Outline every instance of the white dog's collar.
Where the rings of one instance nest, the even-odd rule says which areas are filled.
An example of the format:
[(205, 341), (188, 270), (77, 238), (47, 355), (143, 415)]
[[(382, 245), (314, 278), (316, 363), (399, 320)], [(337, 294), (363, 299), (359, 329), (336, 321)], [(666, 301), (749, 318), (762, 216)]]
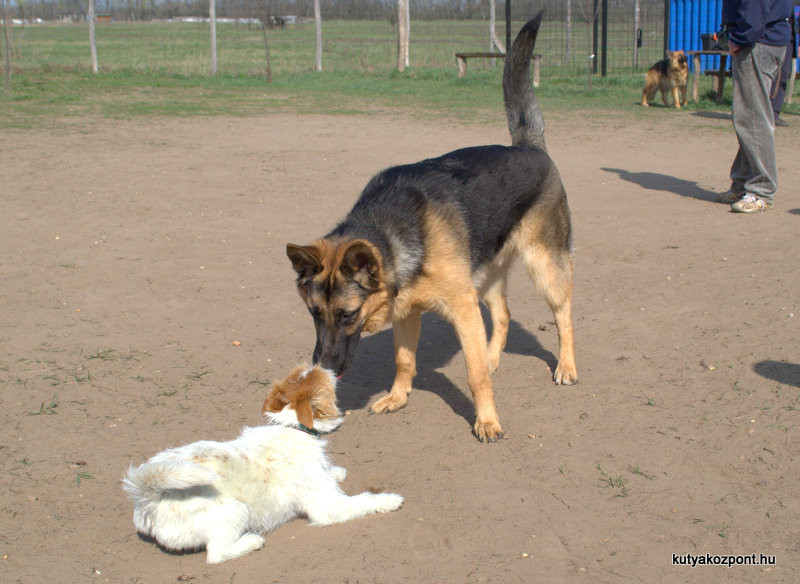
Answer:
[(321, 437), (321, 433), (314, 428), (310, 428), (298, 422), (295, 424), (291, 424), (287, 427), (290, 427), (299, 430), (317, 438)]

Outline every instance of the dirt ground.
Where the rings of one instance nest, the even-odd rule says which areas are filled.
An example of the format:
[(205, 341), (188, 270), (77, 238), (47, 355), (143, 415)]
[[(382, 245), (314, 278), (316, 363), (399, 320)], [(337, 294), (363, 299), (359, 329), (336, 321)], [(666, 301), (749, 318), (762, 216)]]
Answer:
[[(797, 158), (800, 118), (777, 130), (781, 187), (774, 210), (758, 216), (737, 215), (713, 200), (724, 189), (736, 142), (727, 116), (654, 109), (632, 117), (586, 112), (546, 115), (548, 144), (569, 192), (576, 240), (575, 320), (580, 384), (561, 388), (550, 382), (557, 342), (551, 315), (519, 267), (513, 272), (509, 299), (513, 320), (507, 351), (494, 378), (498, 410), (509, 439), (483, 446), (472, 435), (473, 414), (462, 356), (451, 327), (432, 314), (424, 317), (417, 380), (407, 408), (396, 414), (369, 416), (368, 405), (387, 390), (393, 375), (391, 331), (363, 338), (356, 363), (340, 383), (339, 396), (348, 420), (329, 440), (334, 463), (348, 468), (347, 493), (379, 488), (401, 493), (407, 502), (397, 512), (314, 529), (301, 518), (268, 534), (265, 549), (217, 566), (206, 566), (204, 553), (170, 554), (137, 536), (120, 481), (127, 467), (165, 448), (203, 439), (230, 440), (246, 425), (257, 425), (268, 385), (309, 359), (314, 341), (312, 322), (295, 291), (285, 243), (306, 243), (334, 226), (375, 171), (465, 146), (508, 142), (502, 111), (493, 123), (470, 124), (408, 117), (267, 115), (249, 119), (199, 118), (136, 121), (68, 120), (51, 130), (0, 131), (0, 580), (18, 583), (346, 583), (797, 582), (800, 577), (800, 500), (797, 495), (800, 406), (799, 328), (800, 172)], [(765, 563), (733, 567), (672, 565), (690, 553), (714, 561), (720, 556), (749, 556)]]

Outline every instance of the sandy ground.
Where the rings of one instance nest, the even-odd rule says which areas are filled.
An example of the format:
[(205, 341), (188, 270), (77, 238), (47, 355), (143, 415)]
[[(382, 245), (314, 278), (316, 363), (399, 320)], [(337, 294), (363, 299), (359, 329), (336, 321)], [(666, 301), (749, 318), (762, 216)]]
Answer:
[[(631, 119), (588, 112), (548, 116), (548, 144), (569, 192), (576, 239), (575, 321), (580, 384), (561, 388), (550, 383), (557, 342), (552, 316), (518, 267), (509, 286), (512, 323), (509, 345), (494, 380), (499, 414), (509, 438), (484, 446), (471, 435), (473, 415), (462, 357), (451, 327), (433, 315), (424, 317), (417, 378), (408, 408), (393, 415), (369, 416), (366, 408), (389, 387), (393, 374), (391, 333), (387, 329), (362, 341), (356, 363), (340, 384), (340, 402), (350, 415), (329, 441), (334, 463), (348, 467), (347, 493), (379, 488), (402, 493), (407, 503), (397, 512), (317, 529), (300, 519), (269, 533), (265, 549), (219, 566), (206, 566), (204, 553), (170, 554), (136, 535), (120, 480), (127, 467), (167, 447), (202, 439), (230, 440), (246, 425), (257, 425), (268, 385), (311, 356), (313, 326), (295, 291), (285, 243), (307, 243), (333, 226), (375, 171), (468, 145), (508, 142), (502, 112), (492, 124), (458, 124), (414, 118), (295, 116), (134, 121), (71, 120), (55, 130), (0, 131), (0, 578), (3, 582), (224, 583), (346, 583), (797, 582), (800, 577), (800, 501), (797, 495), (800, 401), (799, 329), (800, 173), (797, 157), (800, 119), (777, 131), (781, 186), (775, 210), (758, 216), (735, 215), (713, 198), (724, 189), (736, 142), (728, 118), (655, 109)], [(673, 556), (750, 556), (768, 563), (755, 566), (673, 566)]]

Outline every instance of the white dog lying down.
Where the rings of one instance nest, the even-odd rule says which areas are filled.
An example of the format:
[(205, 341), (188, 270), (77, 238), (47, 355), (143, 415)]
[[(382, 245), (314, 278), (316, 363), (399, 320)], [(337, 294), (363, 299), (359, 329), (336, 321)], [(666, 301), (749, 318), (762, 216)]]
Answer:
[(325, 453), (326, 442), (318, 436), (334, 430), (344, 421), (336, 404), (334, 375), (325, 369), (299, 367), (271, 390), (263, 406), (263, 412), (270, 424), (261, 427), (245, 428), (240, 437), (228, 442), (202, 441), (161, 452), (140, 466), (130, 467), (123, 482), (123, 488), (135, 502), (134, 523), (139, 533), (153, 538), (164, 548), (174, 551), (207, 548), (207, 563), (218, 563), (260, 549), (264, 543), (262, 534), (298, 516), (306, 516), (312, 525), (325, 525), (342, 522), (372, 513), (397, 510), (404, 501), (399, 494), (367, 492), (348, 497), (337, 484), (346, 477), (346, 469), (332, 465)]

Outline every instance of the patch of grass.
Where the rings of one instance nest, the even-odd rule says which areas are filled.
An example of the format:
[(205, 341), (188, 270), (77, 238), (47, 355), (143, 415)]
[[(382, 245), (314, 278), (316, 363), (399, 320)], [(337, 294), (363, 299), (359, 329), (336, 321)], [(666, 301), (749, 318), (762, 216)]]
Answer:
[(615, 477), (608, 474), (604, 471), (598, 462), (597, 468), (601, 474), (601, 486), (618, 490), (614, 497), (626, 497), (629, 495), (629, 491), (627, 487), (627, 480), (620, 475)]
[[(247, 116), (282, 112), (351, 115), (401, 111), (425, 117), (487, 121), (502, 118), (501, 63), (475, 62), (465, 79), (458, 79), (453, 52), (481, 47), (485, 42), (485, 24), (479, 21), (416, 22), (415, 36), (426, 41), (415, 44), (411, 67), (401, 73), (394, 69), (395, 30), (388, 22), (336, 21), (325, 22), (323, 72), (314, 72), (314, 33), (312, 25), (270, 32), (273, 81), (267, 84), (262, 37), (259, 28), (222, 23), (218, 25), (218, 75), (209, 75), (207, 24), (119, 23), (97, 25), (100, 73), (93, 74), (88, 63), (86, 25), (36, 25), (15, 32), (15, 58), (10, 92), (0, 92), (0, 127), (21, 129), (64, 124), (90, 116), (111, 119), (169, 116)], [(645, 109), (639, 105), (644, 67), (615, 67), (607, 77), (592, 76), (590, 89), (585, 69), (558, 65), (561, 46), (550, 46), (543, 35), (537, 48), (546, 55), (537, 96), (546, 112), (593, 110), (622, 111), (638, 117), (686, 115), (657, 105)], [(715, 104), (710, 88), (685, 108), (689, 112), (705, 110), (728, 112), (730, 104), (730, 83), (723, 104)], [(800, 113), (800, 102), (787, 106), (789, 113)]]
[(187, 378), (192, 381), (200, 381), (204, 377), (213, 372), (205, 367), (201, 367), (187, 375)]
[(798, 394), (795, 398), (786, 408), (789, 411), (800, 411), (800, 408), (798, 408), (798, 401), (800, 401), (800, 394)]
[(93, 378), (90, 372), (85, 366), (81, 364), (69, 375), (74, 381), (78, 383), (82, 383), (91, 382)]
[(96, 359), (104, 361), (112, 361), (116, 360), (119, 354), (117, 350), (111, 349), (98, 349), (94, 353), (87, 356), (87, 359), (90, 360)]
[(32, 416), (45, 415), (52, 415), (58, 413), (55, 411), (59, 404), (58, 398), (58, 394), (54, 394), (48, 403), (43, 401), (38, 411), (29, 411), (28, 415)]
[(271, 385), (273, 383), (269, 380), (263, 380), (257, 377), (248, 383), (253, 384), (254, 384), (258, 385), (263, 388), (265, 388)]
[[(173, 117), (222, 115), (241, 116), (287, 112), (349, 115), (393, 112), (401, 105), (404, 112), (414, 111), (423, 116), (489, 121), (502, 116), (501, 69), (474, 71), (466, 79), (458, 79), (454, 70), (437, 68), (418, 68), (401, 73), (391, 70), (370, 72), (344, 71), (315, 73), (310, 71), (284, 76), (276, 75), (269, 86), (260, 77), (227, 75), (207, 76), (131, 70), (119, 70), (95, 75), (88, 71), (53, 69), (46, 71), (24, 71), (16, 75), (12, 95), (0, 95), (0, 105), (7, 114), (0, 123), (7, 127), (34, 127), (59, 118), (63, 121), (86, 116), (119, 119), (160, 116)], [(543, 109), (550, 112), (601, 109), (626, 111), (638, 116), (684, 115), (653, 107), (646, 111), (637, 104), (641, 74), (632, 71), (594, 80), (590, 93), (579, 79), (561, 76), (543, 77), (537, 96)], [(712, 102), (700, 102), (687, 106), (686, 110), (727, 109)], [(47, 75), (48, 83), (40, 82), (41, 75)]]
[(645, 478), (649, 480), (653, 480), (653, 476), (646, 473), (640, 469), (638, 465), (634, 466), (629, 466), (629, 471), (633, 474), (644, 477)]
[(81, 486), (81, 481), (85, 479), (94, 479), (93, 475), (87, 472), (82, 471), (77, 473), (76, 474), (76, 482), (77, 486)]

